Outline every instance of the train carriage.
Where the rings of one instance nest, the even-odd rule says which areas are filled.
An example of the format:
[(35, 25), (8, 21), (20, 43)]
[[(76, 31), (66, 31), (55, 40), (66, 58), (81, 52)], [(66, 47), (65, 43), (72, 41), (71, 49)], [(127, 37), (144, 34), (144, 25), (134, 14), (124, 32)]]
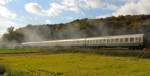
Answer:
[(90, 47), (95, 48), (108, 48), (106, 47), (112, 48), (116, 48), (120, 47), (127, 48), (135, 48), (142, 49), (144, 46), (144, 34), (134, 34), (130, 35), (126, 35), (110, 36), (98, 37), (86, 38), (74, 39), (58, 40), (47, 41), (37, 42), (28, 42), (22, 43), (22, 46), (40, 47), (56, 47), (54, 48), (63, 47), (81, 47), (92, 48)]
[(143, 41), (144, 34), (136, 34), (132, 35), (127, 35), (113, 36), (98, 37), (92, 38), (87, 38), (86, 41), (86, 46), (93, 47), (119, 47), (134, 48), (143, 48), (143, 43), (144, 39)]

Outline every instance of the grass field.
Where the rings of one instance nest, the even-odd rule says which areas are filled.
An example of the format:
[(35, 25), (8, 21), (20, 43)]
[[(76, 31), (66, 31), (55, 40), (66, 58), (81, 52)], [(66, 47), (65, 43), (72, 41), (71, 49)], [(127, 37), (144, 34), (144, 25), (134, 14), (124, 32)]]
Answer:
[(42, 49), (36, 48), (9, 48), (11, 49), (7, 48), (0, 48), (0, 54), (3, 53), (22, 53), (35, 52), (40, 52), (41, 50)]
[[(32, 54), (34, 55), (29, 54), (31, 55), (7, 56), (0, 56), (0, 64), (5, 65), (6, 68), (8, 69), (4, 76), (149, 76), (150, 74), (150, 60), (148, 59), (141, 59), (133, 57), (122, 57), (106, 56), (94, 54), (90, 54), (72, 53), (66, 53), (62, 54), (58, 54), (42, 55), (38, 55)], [(12, 75), (10, 75), (10, 72), (12, 72)], [(11, 71), (8, 70), (12, 69), (11, 70)]]

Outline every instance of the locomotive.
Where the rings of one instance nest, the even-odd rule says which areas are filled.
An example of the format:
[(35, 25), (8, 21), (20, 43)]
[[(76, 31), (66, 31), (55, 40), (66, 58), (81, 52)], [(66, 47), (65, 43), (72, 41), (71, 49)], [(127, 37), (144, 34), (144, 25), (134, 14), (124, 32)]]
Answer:
[(74, 47), (83, 48), (119, 48), (117, 47), (122, 48), (137, 49), (142, 49), (146, 47), (147, 47), (148, 44), (148, 42), (149, 44), (148, 39), (146, 39), (144, 34), (128, 34), (130, 35), (125, 35), (109, 36), (98, 37), (84, 38), (72, 39), (56, 40), (47, 41), (33, 42), (27, 42), (21, 43), (21, 46), (24, 47), (41, 47), (56, 48), (70, 48)]

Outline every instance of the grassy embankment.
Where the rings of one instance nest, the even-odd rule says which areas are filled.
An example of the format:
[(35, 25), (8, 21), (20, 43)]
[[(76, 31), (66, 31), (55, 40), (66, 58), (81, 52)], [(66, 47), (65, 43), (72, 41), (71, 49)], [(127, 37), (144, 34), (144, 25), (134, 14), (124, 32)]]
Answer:
[(106, 56), (94, 54), (89, 54), (73, 53), (69, 53), (67, 54), (60, 54), (42, 55), (33, 55), (11, 56), (0, 56), (0, 63), (6, 66), (7, 68), (11, 69), (11, 73), (7, 69), (7, 73), (6, 71), (5, 76), (11, 76), (10, 74), (12, 73), (12, 76), (35, 76), (38, 74), (38, 76), (149, 76), (150, 74), (150, 60), (148, 59), (141, 59), (133, 57), (122, 57)]

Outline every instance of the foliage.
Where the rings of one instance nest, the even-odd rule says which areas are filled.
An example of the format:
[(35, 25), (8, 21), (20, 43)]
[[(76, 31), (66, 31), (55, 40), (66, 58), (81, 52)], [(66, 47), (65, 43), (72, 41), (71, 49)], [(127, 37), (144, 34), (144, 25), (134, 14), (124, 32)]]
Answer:
[(30, 24), (25, 27), (17, 29), (11, 33), (11, 31), (12, 29), (9, 29), (10, 31), (7, 32), (10, 32), (3, 35), (3, 39), (5, 39), (9, 41), (13, 41), (14, 40), (18, 42), (39, 41), (49, 40), (64, 39), (78, 38), (91, 37), (101, 36), (112, 35), (130, 34), (140, 33), (149, 34), (150, 32), (150, 15), (126, 15), (128, 16), (123, 16), (113, 17), (115, 16), (105, 18), (97, 19), (83, 19), (79, 20), (79, 19), (73, 21), (69, 23), (59, 24), (49, 24), (37, 25), (35, 26)]
[(23, 38), (23, 34), (20, 33), (14, 30), (14, 27), (10, 27), (7, 29), (8, 33), (5, 33), (2, 38), (3, 41), (10, 42), (16, 42), (17, 43), (22, 42)]

